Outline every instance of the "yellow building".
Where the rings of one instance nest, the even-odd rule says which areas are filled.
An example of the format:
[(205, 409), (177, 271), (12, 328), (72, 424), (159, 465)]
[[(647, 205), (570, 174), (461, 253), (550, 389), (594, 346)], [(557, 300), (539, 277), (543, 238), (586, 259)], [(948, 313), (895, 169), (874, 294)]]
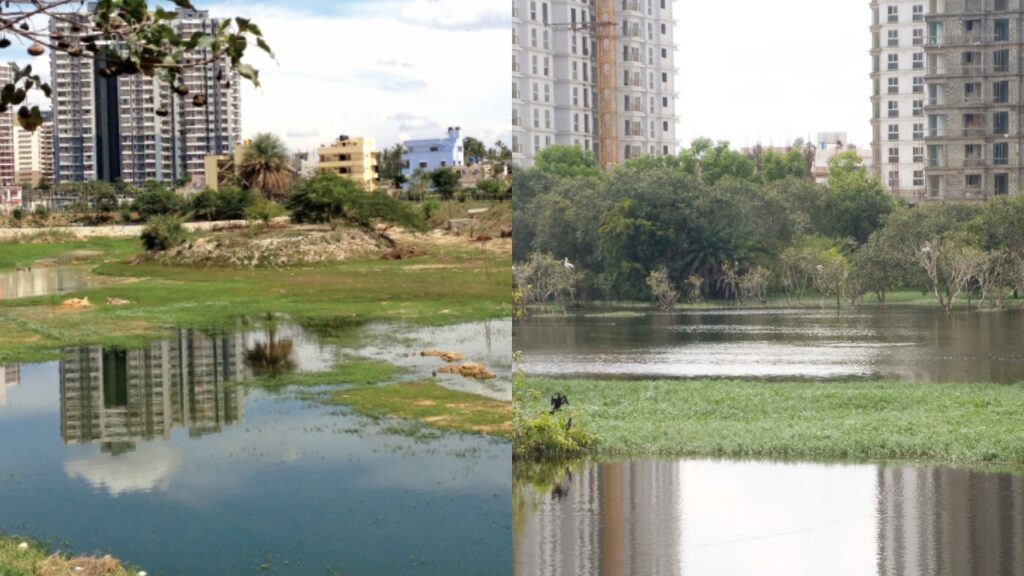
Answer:
[(214, 191), (218, 191), (220, 186), (240, 178), (240, 169), (246, 148), (250, 145), (251, 141), (247, 140), (235, 146), (231, 156), (223, 155), (209, 155), (205, 157), (204, 185)]
[(375, 149), (374, 139), (368, 138), (351, 138), (347, 136), (341, 136), (335, 143), (318, 148), (319, 171), (333, 171), (356, 182), (361, 184), (369, 191), (375, 191), (378, 178), (378, 155)]

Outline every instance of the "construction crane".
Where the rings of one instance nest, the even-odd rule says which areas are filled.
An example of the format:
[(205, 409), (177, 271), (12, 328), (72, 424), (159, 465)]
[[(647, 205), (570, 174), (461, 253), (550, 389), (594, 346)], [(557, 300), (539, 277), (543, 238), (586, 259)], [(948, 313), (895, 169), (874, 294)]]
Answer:
[(615, 0), (595, 0), (595, 15), (592, 22), (587, 22), (566, 24), (545, 22), (546, 27), (565, 29), (573, 31), (589, 31), (594, 34), (596, 41), (596, 76), (595, 123), (597, 130), (598, 164), (604, 168), (611, 168), (619, 163), (618, 101), (617, 86), (618, 73), (617, 56), (617, 26), (615, 12)]

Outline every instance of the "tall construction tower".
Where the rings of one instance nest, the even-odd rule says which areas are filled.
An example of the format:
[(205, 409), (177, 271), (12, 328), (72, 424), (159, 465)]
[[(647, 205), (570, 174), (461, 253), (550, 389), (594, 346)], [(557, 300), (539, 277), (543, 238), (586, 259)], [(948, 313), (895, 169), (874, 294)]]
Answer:
[(598, 164), (607, 167), (638, 156), (674, 155), (677, 151), (675, 102), (674, 29), (671, 0), (513, 0), (512, 125), (512, 148), (514, 160), (522, 167), (532, 166), (536, 154), (551, 145), (572, 145), (596, 153)]
[(596, 0), (596, 28), (597, 46), (596, 61), (597, 81), (598, 153), (598, 163), (606, 169), (619, 163), (618, 143), (618, 103), (617, 26), (615, 10), (615, 0)]

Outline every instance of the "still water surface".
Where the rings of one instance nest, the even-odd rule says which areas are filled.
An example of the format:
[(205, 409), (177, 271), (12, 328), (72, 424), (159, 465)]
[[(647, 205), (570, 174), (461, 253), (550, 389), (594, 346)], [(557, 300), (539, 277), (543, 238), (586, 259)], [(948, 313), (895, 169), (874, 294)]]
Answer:
[(112, 281), (91, 274), (87, 267), (67, 266), (48, 268), (34, 268), (30, 270), (7, 272), (0, 273), (0, 300), (39, 296), (78, 291), (99, 286)]
[(513, 541), (515, 576), (741, 576), (808, 576), (831, 575), (866, 576), (1018, 576), (1024, 573), (1024, 477), (932, 467), (803, 464), (714, 461), (637, 461), (586, 465), (567, 470), (555, 485), (545, 489), (516, 484)]
[[(316, 335), (295, 325), (280, 324), (268, 329), (215, 337), (188, 330), (138, 351), (88, 347), (69, 351), (61, 362), (0, 368), (0, 530), (39, 537), (82, 553), (108, 550), (156, 575), (286, 574), (509, 574), (511, 570), (510, 514), (511, 446), (506, 442), (474, 436), (433, 433), (413, 437), (388, 422), (375, 423), (338, 408), (325, 408), (248, 388), (241, 384), (268, 366), (315, 372), (363, 348), (384, 351), (378, 341), (391, 331), (404, 334), (388, 354), (419, 364), (416, 348), (428, 336), (441, 349), (460, 338), (482, 343), (491, 334), (492, 354), (510, 350), (510, 321), (470, 324), (444, 329), (373, 326), (350, 347), (322, 345)], [(488, 349), (482, 344), (468, 356), (480, 362)], [(427, 365), (405, 377), (422, 377)]]
[(1024, 380), (1024, 313), (958, 312), (948, 317), (935, 307), (867, 308), (837, 313), (833, 310), (724, 310), (663, 314), (582, 315), (566, 317), (539, 317), (515, 324), (515, 349), (524, 352), (526, 372), (532, 375), (600, 377), (663, 378), (802, 378), (820, 379), (889, 378), (928, 382), (959, 381), (984, 382), (1018, 382)]

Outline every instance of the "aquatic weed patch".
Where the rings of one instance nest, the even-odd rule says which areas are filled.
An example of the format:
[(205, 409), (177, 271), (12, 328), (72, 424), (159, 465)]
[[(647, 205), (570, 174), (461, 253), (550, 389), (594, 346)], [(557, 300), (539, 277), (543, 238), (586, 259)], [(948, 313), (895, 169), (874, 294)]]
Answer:
[(921, 461), (968, 465), (1001, 463), (1024, 464), (1024, 384), (922, 384), (892, 381), (818, 382), (781, 382), (705, 380), (654, 381), (607, 381), (531, 379), (523, 385), (540, 392), (532, 407), (540, 410), (544, 398), (561, 391), (570, 398), (574, 412), (585, 418), (590, 430), (602, 439), (598, 452), (606, 456), (709, 457)]

